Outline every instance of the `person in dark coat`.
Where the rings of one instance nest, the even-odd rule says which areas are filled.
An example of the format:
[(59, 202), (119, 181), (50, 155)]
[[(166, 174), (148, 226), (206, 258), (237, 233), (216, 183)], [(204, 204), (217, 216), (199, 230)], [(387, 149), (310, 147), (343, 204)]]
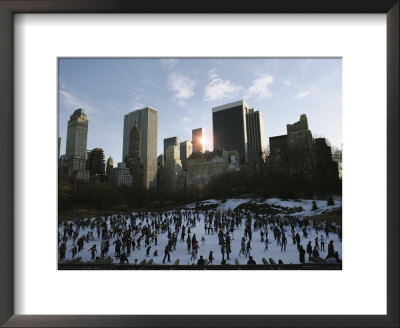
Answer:
[(305, 252), (306, 254), (305, 250), (304, 250), (302, 245), (299, 245), (299, 257), (300, 263), (305, 263)]
[(127, 256), (125, 252), (123, 252), (120, 256), (120, 264), (129, 263)]
[(297, 245), (298, 250), (300, 245), (301, 239), (301, 238), (299, 234), (300, 233), (296, 233), (295, 237)]
[(147, 250), (146, 248), (146, 257), (149, 257), (151, 248), (151, 246), (148, 246)]
[(249, 255), (249, 261), (248, 259), (247, 265), (256, 265), (256, 263), (251, 255), (250, 257)]
[(223, 242), (221, 246), (222, 261), (226, 260), (225, 259), (224, 257), (225, 253), (225, 246)]
[(73, 246), (70, 250), (71, 253), (72, 251), (72, 257), (74, 260), (74, 258), (77, 253), (77, 248), (74, 244)]
[(163, 263), (165, 263), (165, 260), (168, 256), (168, 262), (170, 262), (170, 252), (169, 254), (170, 248), (168, 244), (167, 244), (165, 248), (165, 253), (163, 254), (165, 254), (163, 259)]
[(309, 241), (307, 245), (307, 249), (306, 247), (307, 252), (309, 255), (309, 260), (310, 260), (312, 253), (312, 248), (311, 241)]
[(320, 256), (319, 252), (317, 248), (317, 246), (315, 246), (313, 252), (312, 251), (312, 256), (317, 258), (318, 257)]
[(94, 261), (95, 259), (95, 253), (97, 252), (96, 245), (93, 245), (92, 248), (89, 249), (88, 252), (91, 252), (91, 261)]
[(282, 233), (281, 247), (281, 251), (284, 250), (282, 251), (286, 251), (287, 239), (285, 235), (283, 234)]
[(205, 265), (205, 261), (202, 255), (201, 255), (197, 263), (198, 267), (199, 266)]
[(211, 252), (210, 250), (209, 256), (208, 260), (209, 258), (209, 264), (213, 264), (212, 263), (214, 259), (212, 250)]
[(63, 260), (65, 259), (66, 246), (67, 245), (63, 242), (59, 248), (60, 259)]
[(335, 252), (333, 243), (334, 243), (332, 239), (328, 245), (328, 254), (325, 259), (329, 258), (330, 257), (335, 257), (335, 253), (334, 255)]
[(121, 241), (118, 239), (114, 241), (113, 244), (115, 244), (115, 250), (114, 254), (117, 258), (120, 257)]
[(231, 253), (231, 247), (230, 242), (227, 242), (226, 245), (226, 250), (227, 260), (230, 260), (229, 254)]

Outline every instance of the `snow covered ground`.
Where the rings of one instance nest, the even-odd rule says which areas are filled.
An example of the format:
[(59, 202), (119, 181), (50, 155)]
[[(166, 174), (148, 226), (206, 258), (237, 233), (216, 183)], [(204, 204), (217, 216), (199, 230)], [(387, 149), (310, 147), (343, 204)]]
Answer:
[[(317, 215), (329, 211), (341, 208), (342, 204), (340, 196), (333, 196), (335, 205), (327, 206), (327, 200), (316, 201), (318, 209), (314, 211), (312, 209), (312, 200), (305, 200), (301, 199), (293, 200), (281, 200), (276, 198), (272, 198), (262, 201), (258, 199), (241, 198), (235, 199), (228, 199), (224, 202), (216, 200), (209, 200), (199, 203), (202, 205), (207, 205), (214, 204), (219, 211), (224, 212), (229, 210), (233, 210), (240, 205), (247, 203), (262, 205), (267, 204), (279, 210), (286, 215), (301, 217), (312, 215)], [(201, 254), (206, 260), (211, 250), (215, 259), (213, 264), (220, 264), (222, 259), (221, 247), (218, 243), (218, 239), (217, 234), (206, 234), (204, 228), (204, 215), (200, 213), (200, 222), (196, 221), (196, 226), (191, 228), (191, 236), (195, 233), (200, 246), (197, 259), (191, 260), (191, 255), (187, 250), (187, 246), (186, 242), (180, 242), (180, 233), (178, 236), (178, 240), (176, 249), (170, 253), (171, 259), (171, 263), (165, 262), (169, 264), (173, 263), (176, 259), (180, 259), (180, 264), (189, 264), (196, 263)], [(268, 238), (270, 242), (268, 251), (264, 250), (266, 244), (261, 241), (260, 230), (253, 232), (251, 244), (252, 250), (250, 254), (258, 264), (262, 264), (261, 258), (265, 257), (267, 259), (272, 258), (277, 264), (279, 259), (286, 263), (299, 263), (299, 254), (296, 246), (292, 240), (290, 229), (287, 230), (287, 244), (286, 251), (281, 251), (281, 248), (274, 239), (273, 233), (269, 228), (269, 233)], [(153, 259), (155, 264), (161, 264), (164, 256), (164, 249), (168, 240), (167, 233), (161, 234), (158, 235), (158, 245), (151, 243), (150, 257), (146, 257), (146, 248), (142, 239), (140, 251), (139, 249), (131, 250), (130, 256), (128, 257), (129, 263), (135, 263), (136, 258), (138, 263), (144, 259)], [(242, 224), (238, 229), (233, 232), (233, 239), (231, 243), (232, 252), (227, 263), (234, 264), (236, 257), (240, 264), (246, 264), (248, 260), (245, 256), (239, 255), (241, 238), (244, 234), (244, 219)], [(91, 255), (88, 250), (95, 244), (97, 245), (97, 256), (100, 256), (100, 241), (97, 237), (97, 233), (95, 229), (93, 232), (94, 239), (85, 244), (83, 250), (75, 256), (82, 258), (82, 262), (86, 262), (91, 260)], [(339, 254), (339, 258), (342, 259), (342, 244), (336, 233), (329, 232), (329, 237), (325, 243), (325, 251), (320, 251), (320, 256), (325, 259), (327, 252), (328, 244), (330, 240), (334, 241), (334, 248)], [(301, 244), (305, 250), (309, 240), (314, 248), (314, 240), (316, 236), (315, 229), (310, 229), (308, 238), (304, 238), (302, 231), (298, 231), (301, 237)], [(66, 261), (71, 260), (73, 255), (70, 251), (74, 243), (71, 238), (67, 242)], [(114, 244), (115, 238), (110, 239), (111, 246), (108, 255), (112, 257), (115, 263), (119, 262), (114, 256)], [(79, 233), (79, 237), (92, 229), (84, 229), (81, 228)], [(287, 214), (287, 209), (292, 209), (297, 208), (298, 212)], [(325, 240), (325, 231), (319, 231), (318, 237), (324, 236)], [(185, 207), (192, 210), (196, 205), (190, 204)], [(62, 236), (63, 228), (62, 224), (59, 224), (59, 231)], [(158, 256), (153, 256), (154, 250), (158, 250)], [(202, 244), (201, 239), (204, 235), (205, 243)], [(308, 261), (308, 254), (306, 254), (306, 264)], [(183, 224), (187, 225), (184, 220)]]

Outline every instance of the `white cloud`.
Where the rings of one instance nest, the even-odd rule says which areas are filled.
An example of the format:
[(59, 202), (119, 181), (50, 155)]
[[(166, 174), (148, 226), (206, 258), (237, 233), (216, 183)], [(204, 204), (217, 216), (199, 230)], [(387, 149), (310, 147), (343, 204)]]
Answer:
[(262, 97), (260, 98), (266, 97), (270, 97), (272, 94), (271, 90), (269, 89), (269, 85), (273, 83), (274, 81), (273, 76), (269, 75), (265, 75), (265, 76), (255, 79), (250, 87), (246, 90), (245, 97), (246, 98), (253, 96)]
[(286, 86), (290, 86), (291, 85), (291, 81), (287, 79), (285, 81), (284, 79), (284, 83)]
[(302, 98), (308, 95), (309, 95), (310, 92), (309, 91), (305, 91), (301, 93), (299, 93), (294, 97), (297, 98)]
[(168, 86), (171, 91), (174, 92), (174, 100), (176, 100), (181, 103), (185, 100), (191, 98), (194, 94), (195, 81), (188, 77), (176, 72), (174, 72), (169, 75), (168, 80)]
[(172, 68), (173, 70), (178, 62), (178, 59), (172, 59), (164, 58), (160, 60), (162, 64), (166, 66), (167, 68), (172, 70)]
[(208, 76), (209, 74), (209, 79), (211, 80), (219, 78), (218, 77), (218, 75), (216, 73), (216, 69), (214, 68), (210, 70), (209, 69)]
[(64, 106), (68, 108), (71, 108), (71, 113), (75, 110), (79, 108), (83, 108), (87, 114), (93, 113), (97, 111), (95, 108), (85, 101), (81, 99), (80, 98), (79, 96), (69, 91), (65, 90), (59, 90), (60, 99)]
[(232, 82), (228, 80), (224, 80), (219, 77), (214, 68), (208, 72), (210, 81), (206, 87), (205, 91), (204, 100), (207, 101), (212, 101), (219, 100), (227, 98), (231, 98), (235, 96), (243, 87), (236, 85)]
[(302, 98), (307, 96), (317, 88), (314, 87), (312, 87), (307, 90), (297, 94), (295, 97), (296, 98)]
[(183, 116), (182, 121), (187, 122), (191, 121), (191, 118), (189, 117), (184, 117)]
[(133, 97), (133, 101), (132, 110), (140, 109), (145, 107), (145, 105), (143, 102), (144, 98), (143, 93), (142, 95), (144, 89), (142, 88), (136, 88), (132, 93)]

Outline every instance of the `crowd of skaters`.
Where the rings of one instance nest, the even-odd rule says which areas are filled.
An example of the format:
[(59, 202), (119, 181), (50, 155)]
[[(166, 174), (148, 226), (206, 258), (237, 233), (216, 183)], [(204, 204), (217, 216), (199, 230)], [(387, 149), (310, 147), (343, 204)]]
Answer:
[[(240, 245), (240, 252), (234, 256), (246, 258), (249, 265), (257, 264), (252, 255), (252, 243), (262, 243), (264, 252), (268, 252), (271, 246), (280, 248), (280, 252), (286, 252), (289, 237), (297, 248), (300, 263), (306, 263), (306, 253), (310, 262), (311, 257), (325, 260), (331, 263), (340, 262), (339, 254), (335, 249), (333, 237), (341, 242), (342, 236), (341, 227), (328, 225), (320, 221), (310, 221), (305, 218), (278, 214), (261, 214), (243, 210), (231, 210), (224, 212), (215, 209), (208, 210), (181, 209), (167, 212), (147, 212), (124, 214), (117, 214), (106, 217), (101, 216), (91, 219), (79, 219), (61, 224), (58, 237), (59, 245), (59, 260), (66, 260), (66, 253), (70, 252), (73, 260), (80, 252), (90, 252), (92, 262), (109, 256), (114, 258), (121, 263), (129, 263), (132, 254), (145, 247), (145, 257), (152, 257), (159, 262), (166, 263), (171, 262), (171, 254), (178, 248), (186, 244), (187, 253), (190, 257), (190, 261), (197, 261), (197, 265), (214, 264), (224, 264), (232, 257), (232, 243), (235, 239)], [(221, 254), (221, 263), (215, 263), (214, 253), (219, 249), (210, 250), (207, 261), (203, 255), (199, 255), (199, 249), (205, 245), (206, 237), (217, 238)], [(166, 236), (167, 241), (160, 255), (157, 248), (159, 235)], [(204, 233), (198, 237), (193, 230), (204, 223)], [(66, 249), (68, 240), (73, 247)], [(85, 249), (85, 244), (92, 244), (91, 248)], [(236, 231), (243, 231), (243, 235), (238, 235)], [(312, 230), (315, 238), (310, 240)], [(133, 256), (136, 260), (132, 263), (137, 263), (138, 259)]]

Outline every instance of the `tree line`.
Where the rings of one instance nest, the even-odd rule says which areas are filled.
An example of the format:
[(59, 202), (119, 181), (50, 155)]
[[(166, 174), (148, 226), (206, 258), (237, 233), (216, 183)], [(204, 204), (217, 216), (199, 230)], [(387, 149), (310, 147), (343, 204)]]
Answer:
[(149, 190), (140, 186), (114, 185), (98, 181), (92, 182), (77, 180), (60, 175), (58, 186), (59, 211), (68, 211), (80, 209), (115, 210), (122, 208), (161, 208), (167, 205), (185, 204), (212, 198), (221, 199), (247, 194), (257, 194), (263, 197), (277, 197), (285, 199), (301, 197), (312, 197), (316, 195), (335, 193), (341, 195), (341, 179), (337, 185), (317, 185), (312, 181), (298, 175), (289, 175), (282, 172), (267, 171), (263, 165), (242, 167), (239, 171), (227, 171), (211, 178), (208, 184), (200, 184), (194, 187), (186, 187), (176, 192), (161, 190)]

